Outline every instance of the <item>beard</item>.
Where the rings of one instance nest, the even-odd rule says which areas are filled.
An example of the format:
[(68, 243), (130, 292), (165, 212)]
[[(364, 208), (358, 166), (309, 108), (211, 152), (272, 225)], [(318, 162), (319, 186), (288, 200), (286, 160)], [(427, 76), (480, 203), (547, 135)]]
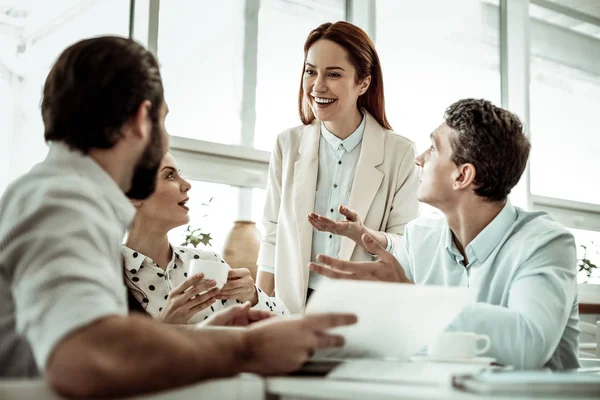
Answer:
[(154, 193), (156, 186), (156, 180), (161, 161), (164, 155), (162, 152), (162, 137), (158, 123), (154, 123), (152, 130), (151, 139), (143, 153), (135, 168), (130, 189), (126, 194), (127, 197), (134, 200), (144, 200)]

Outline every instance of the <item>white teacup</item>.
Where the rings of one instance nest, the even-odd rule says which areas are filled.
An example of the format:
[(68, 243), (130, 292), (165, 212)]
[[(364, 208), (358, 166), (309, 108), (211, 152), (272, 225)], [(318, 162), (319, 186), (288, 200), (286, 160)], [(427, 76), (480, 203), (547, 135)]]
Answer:
[(224, 286), (227, 281), (229, 269), (227, 266), (219, 261), (206, 260), (198, 259), (192, 259), (189, 268), (189, 275), (191, 276), (200, 273), (204, 273), (204, 279), (210, 279), (216, 281), (216, 286), (219, 290)]
[[(444, 332), (439, 335), (428, 348), (428, 354), (430, 359), (469, 359), (485, 353), (490, 349), (491, 343), (489, 336), (470, 332)], [(480, 341), (484, 342), (483, 347), (477, 347)]]

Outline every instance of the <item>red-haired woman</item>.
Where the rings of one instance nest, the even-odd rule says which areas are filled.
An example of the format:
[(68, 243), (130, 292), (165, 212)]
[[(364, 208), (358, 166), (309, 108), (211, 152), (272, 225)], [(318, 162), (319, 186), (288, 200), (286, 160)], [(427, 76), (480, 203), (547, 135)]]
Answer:
[(327, 279), (308, 271), (308, 262), (315, 261), (319, 253), (347, 260), (370, 260), (372, 256), (355, 243), (363, 233), (369, 233), (390, 249), (399, 244), (405, 225), (419, 214), (416, 193), (419, 178), (414, 162), (415, 152), (413, 142), (393, 132), (386, 118), (381, 64), (373, 43), (363, 30), (347, 22), (323, 23), (309, 34), (304, 47), (304, 64), (299, 94), (299, 114), (303, 124), (285, 131), (279, 135), (271, 157), (263, 224), (263, 236), (259, 257), (258, 286), (272, 296), (275, 292), (293, 314), (303, 312), (307, 297)]

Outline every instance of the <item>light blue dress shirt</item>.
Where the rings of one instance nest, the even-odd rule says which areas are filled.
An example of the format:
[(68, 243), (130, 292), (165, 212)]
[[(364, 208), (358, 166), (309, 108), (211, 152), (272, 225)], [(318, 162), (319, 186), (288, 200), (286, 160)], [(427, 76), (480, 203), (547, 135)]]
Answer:
[[(325, 216), (333, 220), (340, 221), (346, 218), (337, 211), (340, 204), (348, 204), (356, 169), (360, 155), (366, 122), (364, 115), (362, 121), (353, 134), (342, 140), (326, 129), (325, 123), (321, 123), (321, 135), (319, 144), (318, 171), (314, 210), (317, 214)], [(337, 257), (339, 253), (341, 242), (341, 236), (332, 234), (328, 232), (321, 232), (314, 229), (312, 238), (311, 261), (316, 261), (317, 254), (322, 254)], [(322, 281), (328, 279), (310, 271), (308, 287), (315, 291)]]
[(578, 368), (579, 324), (576, 272), (576, 249), (573, 235), (543, 212), (529, 212), (513, 207), (508, 201), (499, 214), (465, 249), (469, 264), (463, 265), (464, 259), (454, 242), (452, 232), (443, 216), (418, 218), (407, 225), (402, 245), (395, 248), (394, 253), (410, 279), (418, 284), (468, 287), (474, 294), (477, 302), (466, 307), (450, 326), (448, 330), (473, 332), (489, 335), (492, 346), (486, 355), (494, 357), (501, 363), (513, 365), (518, 368), (539, 368), (545, 366), (555, 369)]

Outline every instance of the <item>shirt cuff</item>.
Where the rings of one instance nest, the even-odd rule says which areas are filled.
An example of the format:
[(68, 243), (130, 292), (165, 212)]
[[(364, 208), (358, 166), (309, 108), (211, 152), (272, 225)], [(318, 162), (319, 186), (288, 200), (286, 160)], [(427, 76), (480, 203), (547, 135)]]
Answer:
[(258, 267), (258, 271), (266, 272), (268, 273), (273, 274), (275, 273), (274, 268), (275, 267), (263, 266), (265, 265), (261, 265), (259, 266)]

